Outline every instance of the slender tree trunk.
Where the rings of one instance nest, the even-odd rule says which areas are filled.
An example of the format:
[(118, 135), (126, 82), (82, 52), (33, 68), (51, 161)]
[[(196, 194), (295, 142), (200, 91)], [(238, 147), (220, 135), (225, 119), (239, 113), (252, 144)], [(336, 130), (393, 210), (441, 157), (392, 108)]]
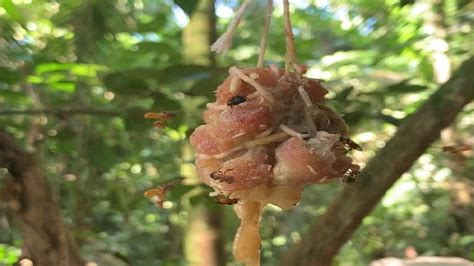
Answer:
[(464, 63), (453, 77), (436, 92), (412, 115), (407, 118), (400, 126), (394, 137), (376, 155), (361, 172), (359, 181), (354, 185), (345, 187), (339, 195), (305, 235), (300, 243), (296, 244), (284, 257), (282, 265), (316, 265), (320, 266), (329, 265), (341, 247), (351, 236), (358, 227), (365, 216), (369, 214), (385, 193), (395, 182), (399, 177), (411, 167), (413, 163), (439, 136), (441, 130), (449, 125), (464, 106), (474, 99), (474, 57)]
[(2, 189), (2, 200), (6, 201), (19, 225), (25, 244), (25, 250), (28, 258), (32, 260), (34, 265), (43, 266), (62, 266), (66, 265), (70, 266), (83, 265), (83, 261), (81, 259), (74, 240), (68, 231), (63, 221), (57, 204), (52, 195), (46, 179), (42, 171), (37, 164), (33, 155), (20, 150), (16, 146), (12, 137), (0, 129), (0, 166), (8, 169), (10, 175)]
[(214, 41), (216, 37), (216, 33), (215, 0), (199, 0), (196, 9), (191, 15), (189, 23), (183, 31), (182, 39), (183, 43), (183, 50), (184, 58), (188, 63), (206, 65), (214, 65), (214, 55), (210, 51), (210, 46)]
[[(188, 211), (189, 213), (188, 228), (186, 229), (185, 244), (185, 254), (187, 261), (193, 265), (202, 266), (210, 266), (225, 265), (225, 256), (224, 243), (222, 231), (222, 221), (224, 217), (222, 209), (218, 208), (209, 209), (204, 205), (199, 205)], [(199, 0), (198, 6), (191, 16), (190, 21), (184, 30), (182, 38), (183, 44), (183, 53), (186, 62), (191, 64), (214, 65), (214, 58), (210, 50), (210, 44), (215, 40), (215, 19), (214, 0)], [(188, 160), (193, 158), (184, 158)]]

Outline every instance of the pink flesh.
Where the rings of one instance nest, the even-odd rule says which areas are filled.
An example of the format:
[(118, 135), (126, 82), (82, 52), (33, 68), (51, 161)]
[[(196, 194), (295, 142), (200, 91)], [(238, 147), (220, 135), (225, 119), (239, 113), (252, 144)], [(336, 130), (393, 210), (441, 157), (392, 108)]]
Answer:
[[(204, 182), (213, 187), (225, 192), (230, 192), (244, 190), (252, 187), (256, 185), (268, 182), (272, 177), (271, 164), (267, 148), (260, 148), (255, 150), (251, 150), (235, 158), (226, 161), (214, 159), (197, 159), (196, 164), (199, 175)], [(215, 171), (220, 171), (229, 177), (232, 177), (233, 181), (231, 182), (227, 182), (211, 179), (211, 173)]]
[[(357, 166), (352, 164), (352, 160), (345, 155), (346, 151), (342, 145), (334, 141), (325, 143), (326, 149), (331, 152), (331, 156), (322, 156), (304, 140), (293, 137), (284, 142), (258, 146), (248, 150), (244, 148), (237, 154), (229, 153), (229, 157), (222, 155), (246, 142), (255, 140), (259, 134), (270, 128), (278, 132), (282, 117), (293, 121), (304, 121), (302, 109), (284, 107), (295, 103), (293, 99), (299, 99), (298, 87), (302, 85), (313, 103), (320, 103), (324, 101), (324, 95), (328, 92), (321, 85), (319, 81), (294, 74), (286, 73), (280, 69), (277, 73), (268, 68), (241, 69), (248, 77), (253, 73), (258, 75), (257, 82), (270, 91), (277, 102), (284, 103), (283, 107), (272, 107), (260, 97), (249, 99), (245, 102), (231, 107), (227, 106), (227, 101), (234, 96), (238, 95), (247, 96), (256, 92), (255, 88), (242, 80), (234, 84), (239, 84), (234, 92), (230, 91), (231, 80), (236, 78), (232, 75), (217, 88), (216, 95), (217, 101), (211, 104), (204, 114), (205, 125), (199, 126), (193, 133), (190, 139), (198, 154), (205, 155), (196, 160), (197, 169), (202, 181), (221, 191), (230, 192), (244, 190), (260, 184), (271, 183), (281, 185), (303, 185), (340, 177), (349, 169), (358, 170)], [(323, 113), (314, 118), (319, 129), (324, 125), (324, 130), (334, 134), (347, 135), (347, 128), (338, 115), (328, 108), (318, 109)], [(210, 178), (212, 171), (227, 171), (225, 175), (233, 177), (234, 182), (229, 183), (217, 181)], [(220, 159), (212, 159), (215, 155)]]

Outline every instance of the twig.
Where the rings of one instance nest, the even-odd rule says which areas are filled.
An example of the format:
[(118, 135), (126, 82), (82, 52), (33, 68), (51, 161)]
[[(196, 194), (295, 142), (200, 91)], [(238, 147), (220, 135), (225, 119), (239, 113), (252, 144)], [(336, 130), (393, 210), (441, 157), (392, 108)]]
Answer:
[(217, 53), (223, 53), (229, 50), (232, 45), (233, 38), (235, 31), (236, 30), (245, 11), (246, 11), (250, 4), (251, 0), (245, 0), (245, 1), (238, 10), (235, 14), (234, 18), (233, 19), (226, 32), (219, 37), (219, 39), (214, 42), (211, 47), (211, 51), (215, 51)]
[(267, 3), (265, 11), (265, 20), (261, 38), (260, 43), (259, 53), (257, 67), (262, 67), (263, 65), (266, 49), (267, 45), (267, 41), (269, 33), (269, 31), (273, 7), (273, 0), (267, 0)]
[(283, 0), (284, 8), (285, 31), (286, 39), (286, 51), (285, 70), (289, 71), (292, 66), (296, 65), (296, 52), (294, 42), (294, 37), (291, 24), (289, 8), (289, 4), (288, 0)]

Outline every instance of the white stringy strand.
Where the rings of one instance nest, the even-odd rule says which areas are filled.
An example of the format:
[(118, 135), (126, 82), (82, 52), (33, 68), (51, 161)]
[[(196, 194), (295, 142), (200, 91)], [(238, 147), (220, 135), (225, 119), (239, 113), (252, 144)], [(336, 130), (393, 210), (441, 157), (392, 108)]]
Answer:
[(248, 8), (251, 2), (251, 0), (245, 0), (244, 2), (237, 11), (231, 23), (225, 33), (220, 36), (219, 39), (214, 42), (211, 47), (211, 51), (213, 51), (217, 53), (224, 53), (229, 50), (232, 45), (234, 33), (238, 26), (244, 13)]

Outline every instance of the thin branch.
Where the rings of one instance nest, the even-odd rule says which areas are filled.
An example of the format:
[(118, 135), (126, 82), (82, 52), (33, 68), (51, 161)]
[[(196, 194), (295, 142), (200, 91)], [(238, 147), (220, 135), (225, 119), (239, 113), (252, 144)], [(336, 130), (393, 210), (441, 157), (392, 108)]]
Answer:
[(296, 51), (294, 43), (294, 36), (292, 30), (291, 20), (290, 17), (289, 4), (288, 0), (283, 0), (284, 8), (285, 31), (286, 39), (286, 55), (285, 70), (289, 70), (292, 66), (296, 65)]
[(474, 57), (465, 62), (459, 69), (455, 75), (436, 92), (413, 114), (404, 120), (397, 132), (387, 144), (367, 165), (360, 175), (358, 182), (345, 188), (328, 208), (324, 215), (318, 218), (316, 222), (304, 236), (300, 243), (294, 246), (282, 261), (282, 265), (330, 265), (334, 257), (342, 246), (351, 236), (361, 223), (363, 218), (368, 215), (384, 195), (387, 190), (398, 180), (403, 173), (410, 169), (415, 160), (438, 138), (441, 130), (451, 124), (463, 107), (474, 99)]
[(270, 23), (271, 25), (271, 19), (273, 7), (273, 0), (267, 0), (267, 3), (265, 11), (265, 20), (261, 38), (260, 43), (259, 53), (257, 67), (261, 67), (263, 66), (266, 49), (267, 45), (267, 41), (269, 33)]
[(54, 115), (58, 116), (65, 115), (100, 115), (115, 116), (123, 114), (122, 112), (110, 110), (96, 109), (56, 109), (58, 110), (50, 109), (39, 109), (37, 110), (0, 110), (0, 116), (23, 115), (29, 115), (33, 116), (44, 115)]

